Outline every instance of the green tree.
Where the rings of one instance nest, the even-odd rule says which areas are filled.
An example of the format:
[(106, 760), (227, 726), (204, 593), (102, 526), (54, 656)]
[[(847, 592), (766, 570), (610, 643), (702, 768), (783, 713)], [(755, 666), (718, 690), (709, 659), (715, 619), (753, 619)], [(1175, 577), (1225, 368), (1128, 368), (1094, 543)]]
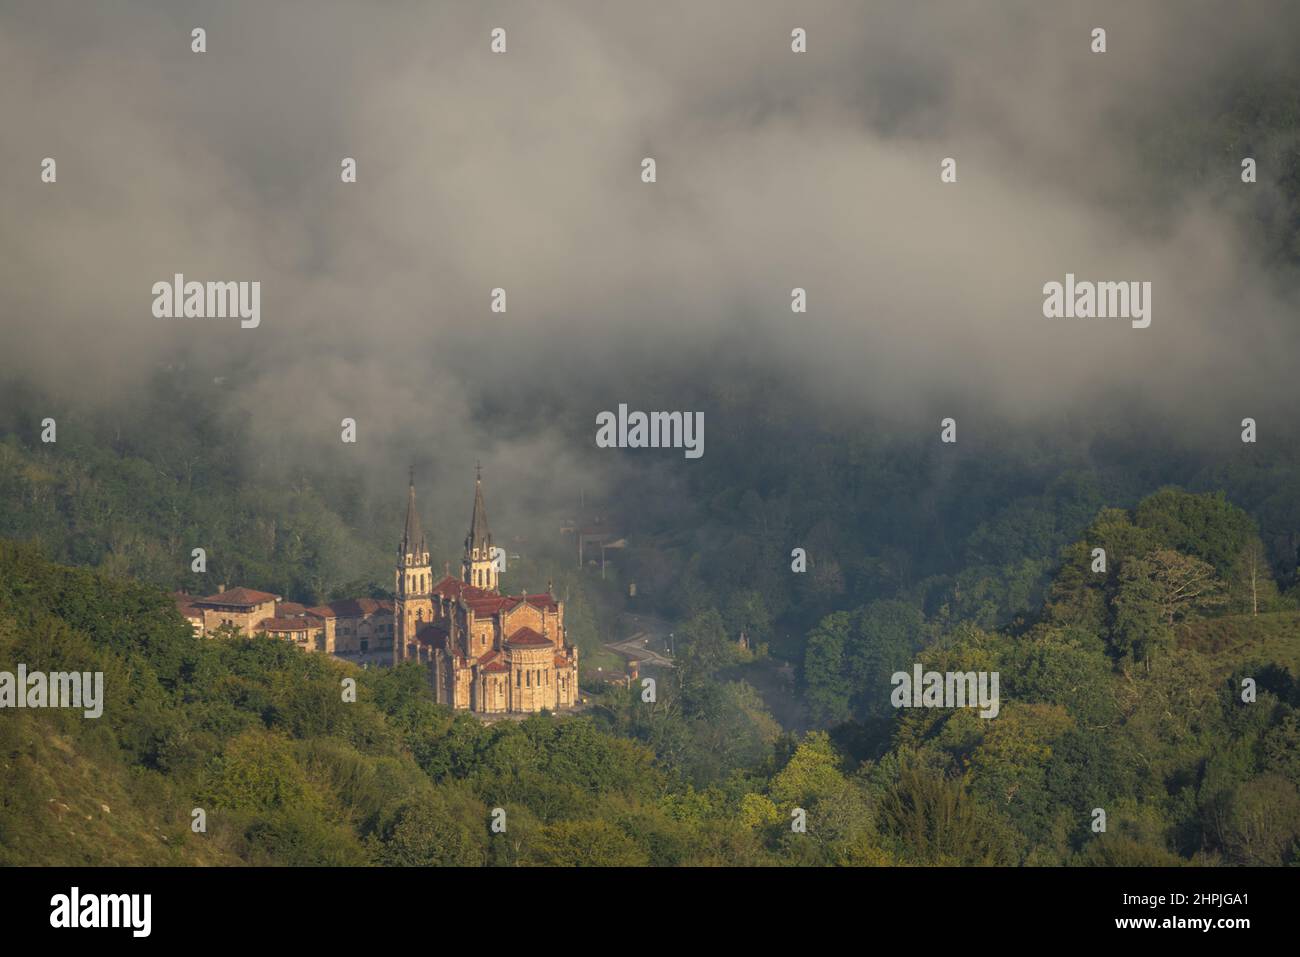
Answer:
[(968, 792), (961, 778), (946, 779), (942, 772), (905, 757), (900, 764), (897, 780), (886, 790), (880, 802), (878, 814), (882, 834), (908, 862), (931, 865), (1011, 864), (1016, 858), (1012, 837), (1005, 823), (996, 816), (982, 810)]
[(616, 867), (643, 866), (649, 863), (648, 854), (613, 824), (603, 820), (583, 820), (579, 821), (564, 821), (545, 826), (534, 838), (528, 850), (527, 862), (547, 866), (574, 867)]
[(1205, 561), (1168, 549), (1157, 549), (1145, 558), (1145, 564), (1156, 585), (1161, 614), (1169, 626), (1191, 614), (1202, 612), (1223, 605), (1226, 601), (1223, 584), (1216, 575), (1214, 567)]
[(1172, 641), (1172, 633), (1163, 616), (1163, 592), (1155, 577), (1156, 567), (1142, 559), (1128, 559), (1121, 565), (1117, 591), (1112, 603), (1112, 645), (1117, 654), (1137, 662), (1148, 662), (1157, 649), (1164, 647)]
[(829, 723), (844, 721), (849, 717), (852, 687), (846, 655), (853, 626), (853, 616), (846, 612), (837, 612), (824, 618), (808, 635), (805, 649), (804, 666), (804, 679), (806, 699), (814, 720)]
[(1193, 494), (1173, 487), (1163, 489), (1143, 499), (1134, 511), (1134, 522), (1137, 527), (1151, 531), (1165, 547), (1206, 561), (1220, 574), (1226, 574), (1255, 532), (1254, 523), (1245, 512), (1227, 502), (1223, 492), (1208, 494)]
[(391, 832), (386, 836), (378, 851), (378, 862), (386, 866), (426, 867), (431, 866), (474, 866), (482, 863), (483, 855), (463, 826), (453, 819), (447, 807), (438, 802), (426, 799), (404, 808)]
[(839, 768), (841, 758), (824, 730), (806, 734), (786, 764), (772, 779), (768, 792), (777, 806), (785, 810), (798, 806), (806, 807), (819, 799), (835, 793), (844, 785), (845, 779)]

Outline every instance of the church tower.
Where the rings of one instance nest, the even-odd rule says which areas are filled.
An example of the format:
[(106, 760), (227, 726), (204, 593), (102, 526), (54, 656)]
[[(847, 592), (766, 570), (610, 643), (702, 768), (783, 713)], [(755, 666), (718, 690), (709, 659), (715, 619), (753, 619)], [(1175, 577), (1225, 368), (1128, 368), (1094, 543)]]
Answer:
[(409, 645), (414, 642), (420, 628), (433, 619), (432, 589), (434, 585), (428, 550), (416, 507), (412, 467), (408, 495), (407, 510), (403, 538), (399, 544), (395, 574), (394, 633), (393, 662), (395, 666), (407, 658)]
[(474, 505), (469, 532), (465, 541), (465, 552), (463, 560), (463, 580), (468, 584), (495, 592), (498, 586), (498, 568), (493, 559), (493, 548), (481, 483), (481, 467), (476, 467), (476, 479)]

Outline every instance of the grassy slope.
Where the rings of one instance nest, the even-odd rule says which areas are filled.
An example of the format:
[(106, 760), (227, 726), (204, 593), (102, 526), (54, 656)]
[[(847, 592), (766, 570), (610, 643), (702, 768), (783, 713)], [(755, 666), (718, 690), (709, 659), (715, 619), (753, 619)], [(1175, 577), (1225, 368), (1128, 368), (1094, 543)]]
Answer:
[(1195, 649), (1208, 657), (1224, 672), (1231, 672), (1246, 659), (1271, 661), (1286, 667), (1294, 674), (1300, 674), (1300, 612), (1284, 611), (1257, 615), (1237, 615), (1192, 621), (1181, 625), (1178, 631), (1179, 646)]
[(190, 820), (165, 811), (166, 799), (111, 756), (89, 753), (73, 745), (46, 716), (8, 711), (0, 721), (0, 865), (191, 865), (240, 863), (235, 856), (225, 852), (219, 844), (195, 839), (189, 829)]

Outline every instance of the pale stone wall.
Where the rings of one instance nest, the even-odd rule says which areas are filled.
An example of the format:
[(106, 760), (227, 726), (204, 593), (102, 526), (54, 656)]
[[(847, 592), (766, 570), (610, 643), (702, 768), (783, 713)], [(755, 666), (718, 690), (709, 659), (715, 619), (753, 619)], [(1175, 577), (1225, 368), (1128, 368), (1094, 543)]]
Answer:
[(532, 647), (507, 647), (507, 656), (509, 660), (511, 684), (511, 711), (534, 712), (547, 708), (552, 710), (557, 707), (554, 659), (555, 650), (552, 645)]
[(508, 685), (508, 673), (494, 672), (481, 673), (475, 682), (473, 710), (480, 713), (505, 713), (509, 708)]
[[(565, 644), (563, 605), (555, 601), (554, 607), (538, 607), (525, 601), (496, 613), (474, 612), (475, 599), (457, 599), (435, 594), (432, 617), (447, 624), (448, 644), (427, 657), (430, 670), (429, 680), (439, 703), (481, 714), (524, 713), (573, 707), (579, 702), (577, 651)], [(508, 637), (526, 627), (549, 639), (546, 645), (509, 644)], [(506, 664), (507, 672), (483, 670), (476, 661), (496, 650), (503, 653), (496, 661)], [(556, 657), (568, 660), (557, 666)]]
[[(362, 641), (367, 643), (366, 651), (373, 651), (386, 646), (391, 646), (394, 628), (394, 615), (386, 610), (380, 610), (375, 612), (358, 616), (341, 616), (327, 620), (326, 646), (328, 651), (355, 652), (362, 651)], [(426, 621), (431, 613), (426, 611)]]
[(403, 556), (395, 571), (394, 636), (396, 642), (395, 657), (399, 661), (414, 656), (412, 647), (419, 629), (422, 625), (433, 621), (435, 615), (432, 597), (433, 577), (429, 561), (429, 556), (426, 552), (421, 554), (413, 553)]
[(578, 671), (576, 663), (568, 667), (556, 668), (557, 700), (559, 707), (572, 707), (577, 703), (578, 683)]
[(496, 617), (477, 618), (472, 611), (467, 609), (464, 633), (470, 638), (466, 652), (470, 656), (477, 657), (501, 646), (501, 635)]
[(324, 650), (324, 630), (319, 623), (303, 618), (300, 625), (295, 623), (294, 628), (287, 630), (282, 627), (263, 629), (269, 636), (288, 641), (305, 650), (315, 652)]
[(459, 709), (469, 709), (471, 704), (471, 684), (472, 676), (470, 667), (456, 667), (454, 671), (453, 689), (454, 693), (453, 707)]
[(486, 554), (478, 548), (474, 548), (471, 553), (462, 561), (463, 573), (463, 578), (468, 584), (494, 592), (498, 587), (499, 579), (496, 565), (491, 559), (490, 553)]
[(504, 635), (508, 636), (513, 634), (523, 627), (529, 627), (540, 634), (544, 634), (542, 611), (526, 603), (520, 603), (512, 609), (508, 609), (502, 613)]
[(323, 641), (324, 647), (327, 653), (332, 653), (337, 649), (338, 645), (336, 633), (336, 625), (337, 619), (332, 617), (328, 617), (324, 619), (323, 632)]
[(254, 634), (257, 626), (263, 619), (275, 616), (275, 601), (269, 600), (247, 608), (221, 607), (205, 607), (201, 609), (204, 635), (210, 635), (225, 623), (233, 624), (240, 629), (246, 637)]

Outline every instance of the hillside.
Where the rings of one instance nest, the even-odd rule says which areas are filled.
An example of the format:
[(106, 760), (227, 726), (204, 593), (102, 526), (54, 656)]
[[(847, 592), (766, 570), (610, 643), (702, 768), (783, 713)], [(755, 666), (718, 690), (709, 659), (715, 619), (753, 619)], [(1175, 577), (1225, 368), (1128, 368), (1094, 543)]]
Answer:
[[(1238, 554), (1252, 552), (1250, 522), (1220, 498), (1162, 491), (1129, 512), (1103, 508), (1084, 540), (1064, 550), (1041, 616), (999, 632), (891, 600), (829, 615), (810, 634), (802, 684), (814, 707), (839, 718), (799, 738), (782, 732), (745, 676), (768, 665), (737, 648), (721, 615), (709, 609), (678, 626), (676, 664), (648, 703), (637, 689), (587, 689), (594, 705), (582, 716), (539, 716), (487, 726), (432, 702), (420, 666), (367, 671), (266, 638), (195, 639), (161, 588), (48, 562), (34, 546), (0, 542), (0, 669), (102, 671), (106, 682), (102, 718), (53, 709), (0, 711), (0, 864), (638, 865), (729, 864), (1283, 864), (1300, 862), (1300, 692), (1295, 679), (1298, 621), (1291, 596), (1267, 589), (1259, 617), (1236, 614), (1243, 595), (1231, 584)], [(890, 672), (917, 663), (934, 670), (1001, 674), (997, 719), (984, 721), (972, 708), (888, 709)], [(1173, 600), (1179, 574), (1208, 583), (1197, 604)], [(1103, 541), (1114, 560), (1105, 575), (1087, 572), (1088, 545)], [(1240, 676), (1257, 679), (1257, 700), (1241, 701)], [(191, 829), (195, 808), (204, 811), (206, 830)], [(349, 678), (357, 683), (355, 702), (341, 692)], [(501, 809), (506, 831), (491, 829)], [(807, 829), (790, 828), (802, 810)], [(1094, 830), (1099, 808), (1108, 827)]]
[(1281, 611), (1257, 615), (1234, 615), (1185, 622), (1179, 629), (1179, 646), (1205, 655), (1217, 663), (1221, 669), (1232, 672), (1245, 660), (1259, 660), (1277, 663), (1296, 675), (1300, 675), (1300, 612)]

